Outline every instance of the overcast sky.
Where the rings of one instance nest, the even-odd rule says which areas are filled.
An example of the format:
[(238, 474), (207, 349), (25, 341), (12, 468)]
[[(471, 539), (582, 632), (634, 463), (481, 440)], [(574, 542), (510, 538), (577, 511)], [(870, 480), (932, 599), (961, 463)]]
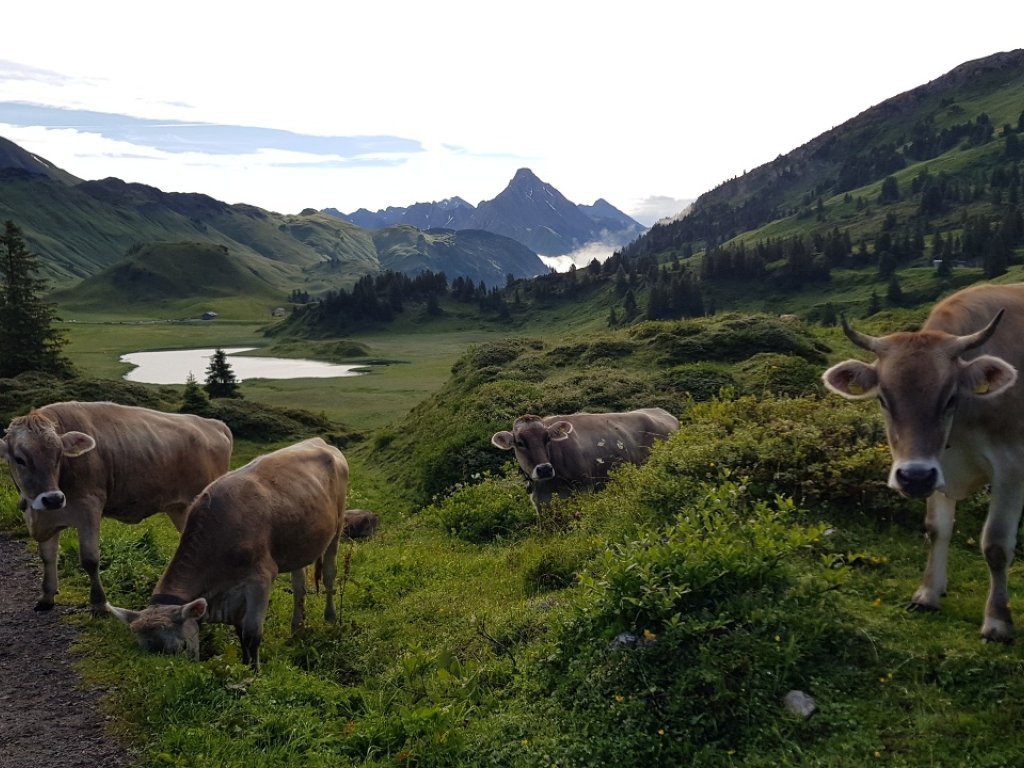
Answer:
[(965, 3), (942, 0), (863, 0), (853, 3), (746, 0), (702, 3), (640, 0), (619, 3), (561, 0), (270, 3), (180, 0), (174, 3), (41, 0), (5, 5), (0, 50), (0, 134), (84, 180), (113, 176), (170, 191), (201, 192), (230, 203), (243, 202), (284, 213), (333, 207), (346, 212), (461, 197), (474, 205), (501, 192), (519, 167), (527, 167), (576, 203), (603, 198), (647, 224), (726, 180), (795, 148), (879, 102), (936, 78), (965, 61), (1024, 46), (1024, 2)]

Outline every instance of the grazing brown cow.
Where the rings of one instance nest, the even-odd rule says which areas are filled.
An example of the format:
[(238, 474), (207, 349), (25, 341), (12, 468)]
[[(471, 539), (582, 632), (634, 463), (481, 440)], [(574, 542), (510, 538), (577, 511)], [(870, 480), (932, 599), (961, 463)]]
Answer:
[(142, 646), (148, 650), (170, 652), (185, 650), (198, 657), (198, 619), (234, 625), (241, 643), (243, 661), (259, 669), (259, 650), (273, 582), (279, 573), (291, 572), (294, 600), (291, 631), (296, 632), (304, 621), (305, 565), (322, 563), (326, 597), (325, 620), (335, 621), (334, 588), (338, 544), (343, 526), (349, 467), (342, 453), (317, 437), (265, 455), (217, 479), (204, 489), (189, 508), (186, 527), (174, 556), (156, 586), (149, 606), (140, 612), (107, 606), (108, 611), (129, 625)]
[(0, 443), (0, 458), (9, 464), (29, 533), (37, 541), (44, 566), (42, 593), (35, 610), (51, 610), (58, 587), (57, 565), (60, 531), (71, 526), (78, 530), (81, 565), (90, 578), (90, 603), (94, 613), (103, 615), (106, 597), (99, 578), (101, 516), (134, 524), (159, 511), (166, 511), (179, 531), (184, 527), (186, 507), (203, 487), (229, 469), (233, 435), (223, 422), (193, 415), (168, 413), (105, 402), (63, 402), (44, 406), (12, 421)]
[(679, 428), (679, 420), (661, 408), (646, 408), (622, 413), (579, 413), (567, 416), (546, 416), (524, 415), (515, 420), (512, 431), (499, 431), (492, 436), (492, 444), (503, 450), (514, 450), (517, 461), (529, 481), (530, 498), (539, 514), (555, 493), (564, 498), (579, 490), (600, 487), (607, 479), (611, 468), (623, 463), (643, 464), (648, 459), (650, 450), (655, 441), (666, 438)]
[(925, 529), (931, 546), (923, 579), (908, 608), (937, 610), (947, 586), (947, 563), (956, 503), (988, 484), (992, 493), (980, 545), (990, 571), (990, 586), (981, 633), (986, 640), (1009, 642), (1013, 636), (1008, 594), (1008, 570), (1013, 558), (1018, 527), (1024, 502), (1024, 389), (1016, 373), (1024, 364), (1024, 284), (1007, 285), (980, 285), (957, 292), (935, 306), (919, 332), (896, 333), (876, 338), (854, 331), (843, 321), (844, 331), (854, 343), (878, 356), (873, 364), (850, 359), (827, 370), (822, 378), (829, 389), (851, 400), (877, 398), (885, 416), (892, 461), (888, 484), (906, 497), (928, 498)]
[(350, 540), (365, 540), (373, 537), (379, 526), (379, 519), (378, 515), (368, 510), (360, 509), (350, 509), (345, 512), (344, 538)]

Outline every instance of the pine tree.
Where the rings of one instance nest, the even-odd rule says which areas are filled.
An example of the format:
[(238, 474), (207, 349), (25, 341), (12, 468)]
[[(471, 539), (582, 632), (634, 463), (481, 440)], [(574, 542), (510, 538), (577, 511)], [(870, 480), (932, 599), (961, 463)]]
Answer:
[(182, 404), (179, 411), (183, 413), (189, 413), (201, 415), (206, 415), (209, 410), (209, 400), (207, 395), (204, 390), (200, 387), (193, 373), (190, 371), (186, 380), (182, 398)]
[(35, 276), (38, 266), (38, 259), (26, 246), (22, 231), (9, 219), (0, 238), (0, 377), (12, 377), (29, 370), (57, 374), (71, 372), (71, 364), (61, 353), (66, 340), (63, 334), (53, 326), (56, 316), (54, 307), (43, 300), (42, 296), (48, 287), (46, 281)]
[(226, 358), (226, 354), (221, 348), (217, 348), (206, 371), (205, 388), (210, 398), (238, 398), (243, 397), (238, 390), (239, 385), (231, 366)]

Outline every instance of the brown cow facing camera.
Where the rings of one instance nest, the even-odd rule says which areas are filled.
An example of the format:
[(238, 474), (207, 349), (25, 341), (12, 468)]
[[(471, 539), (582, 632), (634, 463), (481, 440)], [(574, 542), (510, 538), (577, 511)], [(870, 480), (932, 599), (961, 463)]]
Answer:
[(492, 445), (503, 450), (513, 450), (520, 467), (529, 481), (530, 497), (539, 515), (555, 494), (564, 498), (577, 491), (600, 487), (607, 481), (610, 470), (623, 463), (642, 464), (647, 461), (651, 448), (656, 441), (665, 439), (679, 428), (679, 420), (662, 408), (646, 408), (622, 413), (578, 413), (566, 416), (547, 416), (525, 415), (516, 419), (511, 431), (499, 431), (492, 436)]
[(280, 573), (290, 572), (293, 592), (292, 633), (297, 632), (305, 619), (306, 565), (321, 565), (326, 594), (325, 620), (335, 621), (334, 592), (338, 543), (342, 533), (349, 472), (343, 453), (317, 437), (259, 457), (212, 482), (192, 503), (178, 549), (157, 584), (148, 607), (139, 612), (107, 605), (107, 610), (129, 626), (144, 649), (160, 652), (186, 651), (194, 658), (198, 657), (198, 620), (233, 625), (241, 643), (243, 661), (259, 669), (259, 650), (273, 582)]
[(828, 389), (848, 399), (877, 399), (884, 415), (892, 461), (887, 484), (904, 496), (927, 499), (925, 529), (931, 547), (922, 581), (908, 608), (935, 610), (946, 591), (948, 558), (956, 503), (989, 484), (990, 500), (981, 538), (981, 550), (990, 571), (990, 585), (981, 632), (985, 640), (1008, 642), (1012, 639), (1012, 622), (1008, 592), (1008, 571), (1013, 560), (1024, 495), (1024, 388), (1017, 374), (1024, 362), (1024, 284), (980, 285), (959, 291), (937, 304), (919, 331), (895, 333), (877, 338), (853, 330), (844, 320), (844, 331), (853, 343), (875, 354), (875, 362), (848, 360), (831, 367), (822, 376)]
[(106, 402), (62, 402), (43, 406), (12, 420), (0, 442), (0, 460), (6, 461), (20, 494), (19, 503), (30, 535), (37, 541), (44, 568), (42, 593), (35, 607), (36, 611), (52, 610), (58, 587), (57, 567), (60, 531), (71, 526), (79, 532), (80, 564), (90, 578), (90, 604), (94, 614), (103, 615), (106, 597), (99, 578), (101, 517), (134, 524), (160, 511), (166, 512), (179, 531), (184, 528), (187, 505), (207, 484), (228, 470), (233, 444), (231, 432), (223, 422), (188, 414), (175, 414)]

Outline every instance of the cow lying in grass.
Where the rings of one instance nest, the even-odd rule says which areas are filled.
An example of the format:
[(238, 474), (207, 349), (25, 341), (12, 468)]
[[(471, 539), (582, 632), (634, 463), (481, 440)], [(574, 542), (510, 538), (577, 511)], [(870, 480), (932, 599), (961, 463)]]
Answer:
[(531, 499), (538, 514), (556, 493), (563, 498), (576, 491), (599, 487), (607, 480), (610, 469), (623, 463), (644, 464), (647, 460), (652, 446), (657, 440), (666, 438), (679, 428), (679, 420), (661, 408), (646, 408), (623, 413), (579, 413), (567, 416), (546, 416), (524, 415), (515, 420), (512, 431), (500, 431), (493, 435), (491, 444), (503, 450), (513, 450), (520, 467), (528, 479)]
[(349, 468), (341, 452), (316, 437), (258, 458), (208, 485), (189, 507), (188, 520), (176, 553), (156, 586), (149, 606), (139, 612), (107, 605), (108, 611), (131, 627), (141, 645), (148, 650), (170, 652), (185, 650), (194, 658), (198, 657), (198, 620), (234, 625), (241, 643), (243, 661), (259, 669), (259, 650), (273, 582), (279, 573), (291, 572), (294, 598), (291, 630), (295, 633), (304, 621), (305, 566), (321, 561), (326, 595), (325, 620), (335, 621), (334, 588), (338, 542), (342, 533)]

